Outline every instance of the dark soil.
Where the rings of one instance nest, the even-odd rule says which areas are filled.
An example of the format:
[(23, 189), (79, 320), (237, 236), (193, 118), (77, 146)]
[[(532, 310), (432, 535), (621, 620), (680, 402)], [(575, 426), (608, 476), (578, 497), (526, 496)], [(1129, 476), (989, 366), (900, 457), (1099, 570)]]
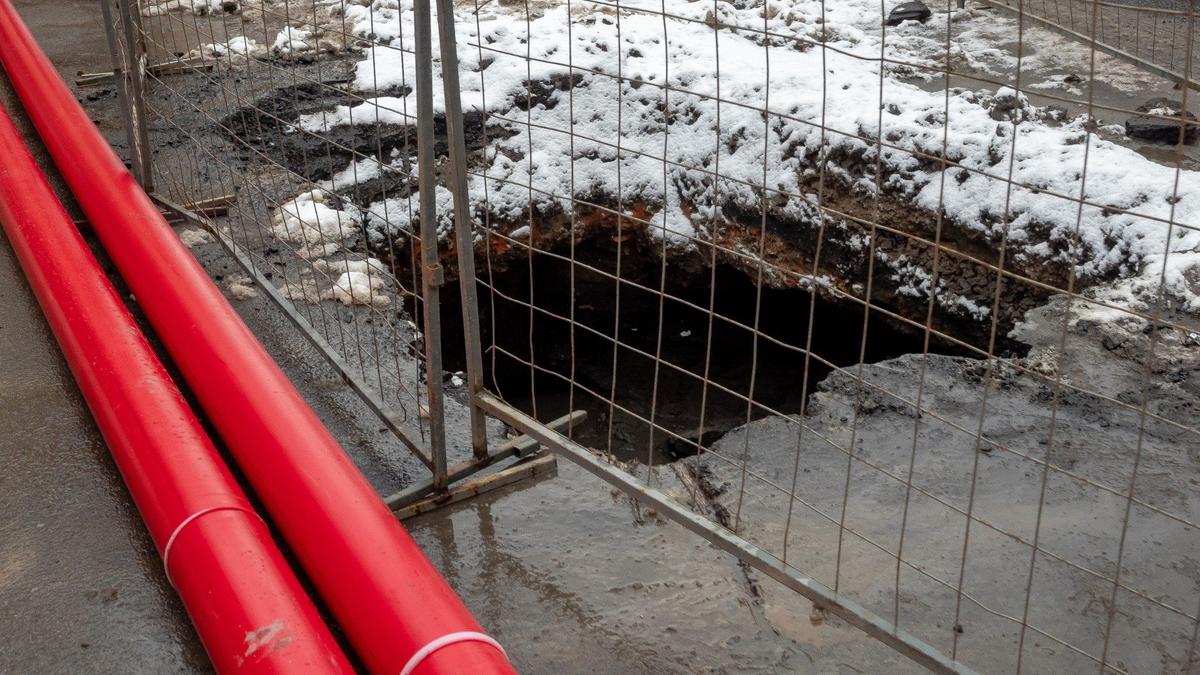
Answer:
[[(898, 327), (874, 311), (864, 324), (863, 306), (834, 301), (806, 290), (759, 287), (745, 274), (723, 263), (701, 275), (668, 267), (665, 271), (653, 256), (622, 255), (620, 285), (616, 281), (616, 246), (593, 241), (576, 247), (573, 267), (570, 250), (537, 253), (523, 263), (489, 271), (481, 262), (481, 323), (490, 388), (545, 422), (576, 408), (589, 411), (589, 423), (575, 432), (576, 440), (624, 459), (654, 464), (691, 455), (732, 428), (774, 414), (801, 414), (805, 395), (833, 369), (923, 351), (923, 332)], [(442, 294), (446, 363), (448, 369), (464, 369), (458, 284), (451, 284)], [(928, 347), (934, 353), (961, 354), (962, 350), (935, 336)], [(810, 309), (815, 313), (810, 356), (806, 358)]]

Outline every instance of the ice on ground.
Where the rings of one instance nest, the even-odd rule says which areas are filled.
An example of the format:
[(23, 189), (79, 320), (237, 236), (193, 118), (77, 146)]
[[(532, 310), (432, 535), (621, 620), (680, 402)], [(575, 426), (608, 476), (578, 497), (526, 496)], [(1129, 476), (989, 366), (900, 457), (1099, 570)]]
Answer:
[(338, 277), (332, 288), (332, 297), (346, 305), (368, 305), (385, 306), (390, 303), (390, 298), (381, 292), (384, 287), (384, 281), (381, 276), (358, 271), (344, 273)]
[(388, 269), (380, 260), (373, 257), (369, 257), (363, 260), (344, 259), (340, 260), (317, 260), (313, 262), (313, 268), (328, 274), (351, 273), (371, 275), (383, 278), (390, 273)]
[(238, 60), (243, 60), (249, 58), (264, 58), (268, 51), (251, 38), (238, 36), (224, 43), (209, 43), (189, 52), (189, 57), (202, 57), (210, 59), (224, 59), (232, 57)]
[(284, 297), (290, 300), (315, 304), (328, 300), (336, 300), (348, 306), (352, 305), (387, 306), (392, 301), (385, 291), (391, 280), (390, 271), (383, 262), (375, 258), (359, 259), (344, 257), (340, 259), (319, 259), (313, 260), (310, 270), (318, 273), (314, 275), (308, 271), (302, 272), (299, 278), (285, 280), (279, 290)]
[(386, 306), (390, 303), (390, 297), (384, 293), (389, 277), (389, 270), (380, 260), (371, 257), (361, 260), (352, 259), (332, 260), (319, 260), (314, 262), (314, 268), (330, 275), (338, 274), (337, 278), (326, 297), (337, 300), (346, 305), (363, 305)]
[(275, 237), (296, 247), (297, 253), (305, 258), (315, 258), (328, 256), (338, 251), (346, 239), (357, 233), (361, 217), (359, 210), (348, 204), (341, 204), (339, 199), (331, 193), (319, 189), (303, 193), (280, 206), (274, 213), (272, 232)]
[(258, 297), (258, 291), (252, 280), (248, 277), (242, 275), (230, 279), (227, 286), (229, 296), (236, 300), (248, 300)]
[(278, 33), (271, 47), (271, 53), (277, 56), (288, 56), (301, 54), (311, 51), (316, 48), (317, 40), (315, 32), (297, 27), (287, 26)]

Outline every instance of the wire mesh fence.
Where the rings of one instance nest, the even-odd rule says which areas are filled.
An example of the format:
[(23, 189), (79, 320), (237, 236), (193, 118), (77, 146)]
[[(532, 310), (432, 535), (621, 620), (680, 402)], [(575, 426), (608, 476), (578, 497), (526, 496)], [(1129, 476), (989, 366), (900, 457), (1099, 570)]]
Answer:
[[(247, 0), (140, 3), (153, 185), (164, 198), (200, 211), (231, 195), (213, 221), (268, 293), (276, 293), (401, 423), (432, 465), (444, 367), (470, 407), (475, 458), (485, 458), (483, 412), (528, 434), (933, 670), (1038, 672), (1066, 668), (1121, 672), (1190, 672), (1195, 664), (1200, 610), (1195, 372), (1200, 372), (1200, 182), (1195, 93), (1175, 83), (1195, 79), (1197, 7), (1135, 8), (1100, 2), (1023, 3), (1011, 14), (973, 3), (899, 7), (890, 2), (440, 0)], [(581, 409), (589, 420), (554, 432), (544, 425)], [(1032, 17), (1048, 18), (1093, 42), (1048, 29)], [(1100, 41), (1137, 58), (1097, 50)]]
[(1193, 27), (1191, 20), (1197, 10), (1188, 0), (1166, 1), (1154, 0), (1126, 3), (1080, 0), (999, 0), (996, 4), (1040, 19), (1039, 24), (1085, 41), (1093, 41), (1113, 54), (1126, 58), (1144, 67), (1149, 67), (1179, 82), (1186, 82), (1194, 89), (1200, 87), (1195, 73), (1185, 77), (1189, 65), (1200, 59), (1200, 45), (1188, 37)]
[[(381, 244), (390, 252), (384, 263), (365, 246), (365, 224), (373, 220), (412, 222), (416, 176), (415, 164), (352, 166), (343, 172), (338, 163), (372, 159), (392, 149), (401, 154), (416, 148), (416, 134), (374, 134), (360, 138), (319, 135), (294, 122), (307, 107), (317, 110), (330, 100), (355, 101), (342, 69), (332, 70), (322, 59), (283, 61), (256, 46), (282, 28), (314, 18), (317, 5), (263, 7), (256, 23), (242, 22), (248, 16), (227, 13), (236, 3), (143, 5), (131, 23), (140, 24), (147, 62), (177, 67), (147, 67), (145, 106), (157, 155), (149, 175), (158, 195), (198, 213), (220, 215), (220, 228), (213, 233), (248, 267), (249, 278), (225, 280), (236, 293), (253, 293), (254, 282), (265, 280), (268, 292), (278, 295), (305, 334), (336, 359), (387, 424), (432, 469), (444, 441), (440, 405), (442, 379), (440, 361), (429, 367), (437, 352), (423, 349), (426, 331), (437, 336), (437, 324), (420, 321), (432, 292), (436, 308), (436, 288), (422, 288), (420, 232), (406, 227), (390, 228)], [(371, 211), (356, 207), (366, 192), (383, 201)]]

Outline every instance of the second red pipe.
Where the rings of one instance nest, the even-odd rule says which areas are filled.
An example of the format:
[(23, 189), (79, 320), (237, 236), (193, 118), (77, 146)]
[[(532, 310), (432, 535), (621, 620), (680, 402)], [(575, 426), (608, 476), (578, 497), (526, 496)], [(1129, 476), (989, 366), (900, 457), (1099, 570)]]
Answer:
[(0, 221), (163, 561), (168, 578), (176, 589), (214, 666), (221, 673), (349, 673), (353, 670), (256, 513), (117, 294), (21, 140), (10, 116), (0, 107)]

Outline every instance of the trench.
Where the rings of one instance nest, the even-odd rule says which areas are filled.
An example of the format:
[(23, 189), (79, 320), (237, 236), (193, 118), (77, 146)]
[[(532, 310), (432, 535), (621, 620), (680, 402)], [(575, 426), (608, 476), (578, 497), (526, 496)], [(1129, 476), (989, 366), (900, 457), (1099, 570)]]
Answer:
[[(576, 441), (622, 460), (656, 464), (691, 456), (737, 426), (773, 414), (802, 414), (805, 390), (811, 395), (833, 368), (879, 361), (923, 350), (924, 333), (898, 326), (872, 313), (865, 327), (863, 306), (800, 289), (760, 288), (744, 271), (723, 265), (686, 273), (668, 264), (664, 281), (658, 257), (624, 255), (618, 288), (615, 249), (607, 239), (576, 244), (573, 265), (570, 250), (536, 251), (531, 258), (498, 269), (479, 259), (479, 300), (486, 386), (544, 423), (575, 409), (588, 412), (588, 422), (570, 431)], [(442, 289), (444, 365), (448, 371), (465, 370), (459, 286), (454, 281)], [(929, 348), (932, 353), (961, 354), (953, 346), (933, 339)], [(805, 359), (810, 309), (813, 314), (812, 357)]]

